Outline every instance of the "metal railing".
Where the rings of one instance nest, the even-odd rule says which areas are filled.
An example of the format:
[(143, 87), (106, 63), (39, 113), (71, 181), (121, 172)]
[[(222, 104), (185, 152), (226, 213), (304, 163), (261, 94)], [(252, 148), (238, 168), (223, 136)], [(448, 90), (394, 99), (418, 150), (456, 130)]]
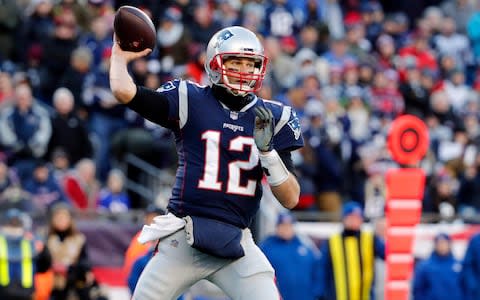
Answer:
[(133, 167), (141, 170), (136, 182), (128, 178), (126, 180), (126, 189), (139, 195), (151, 203), (153, 203), (162, 208), (166, 208), (171, 192), (175, 177), (170, 171), (158, 168), (135, 155), (131, 154), (127, 154), (124, 159), (122, 167), (126, 175), (128, 172), (128, 168)]

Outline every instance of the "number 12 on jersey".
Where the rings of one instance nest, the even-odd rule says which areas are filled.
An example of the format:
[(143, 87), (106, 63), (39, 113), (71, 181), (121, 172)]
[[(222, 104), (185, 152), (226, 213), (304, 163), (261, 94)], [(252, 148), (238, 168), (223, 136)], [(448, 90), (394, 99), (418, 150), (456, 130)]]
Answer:
[[(235, 160), (228, 163), (228, 175), (226, 193), (247, 196), (255, 196), (257, 181), (249, 179), (244, 187), (241, 184), (241, 176), (242, 170), (251, 170), (257, 166), (259, 161), (258, 152), (253, 137), (239, 136), (232, 139), (229, 144), (228, 151), (234, 151), (241, 152), (245, 151), (245, 145), (249, 149), (249, 160)], [(205, 164), (202, 178), (198, 181), (198, 188), (218, 191), (222, 191), (223, 182), (219, 181), (219, 174), (220, 168), (225, 166), (220, 166), (221, 132), (212, 130), (208, 130), (201, 135), (202, 139), (205, 143)]]

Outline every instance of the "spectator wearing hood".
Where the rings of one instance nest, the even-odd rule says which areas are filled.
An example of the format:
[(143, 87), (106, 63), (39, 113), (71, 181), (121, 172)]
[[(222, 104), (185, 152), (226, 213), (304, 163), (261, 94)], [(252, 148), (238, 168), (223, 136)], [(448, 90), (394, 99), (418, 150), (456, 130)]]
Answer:
[(421, 300), (425, 299), (432, 300), (462, 300), (462, 291), (460, 283), (460, 274), (462, 267), (461, 263), (453, 256), (451, 249), (451, 239), (446, 233), (439, 233), (434, 240), (434, 249), (431, 255), (427, 260), (420, 262), (414, 272), (413, 287), (413, 300)]

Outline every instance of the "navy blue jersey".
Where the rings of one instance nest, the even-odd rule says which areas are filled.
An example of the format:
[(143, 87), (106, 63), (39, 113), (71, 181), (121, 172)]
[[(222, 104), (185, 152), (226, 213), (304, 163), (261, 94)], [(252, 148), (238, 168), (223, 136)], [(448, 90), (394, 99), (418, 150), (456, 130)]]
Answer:
[(176, 178), (168, 208), (169, 211), (180, 217), (188, 215), (202, 216), (226, 222), (242, 228), (248, 227), (258, 208), (262, 193), (261, 181), (263, 174), (259, 162), (258, 150), (253, 137), (255, 115), (253, 107), (261, 105), (270, 108), (275, 118), (274, 147), (277, 151), (286, 150), (290, 151), (304, 146), (298, 119), (292, 109), (277, 102), (264, 100), (257, 97), (239, 112), (231, 111), (213, 96), (211, 87), (198, 85), (192, 82), (175, 80), (166, 83), (156, 91), (169, 101), (169, 119), (177, 121), (171, 130), (174, 130), (179, 161)]

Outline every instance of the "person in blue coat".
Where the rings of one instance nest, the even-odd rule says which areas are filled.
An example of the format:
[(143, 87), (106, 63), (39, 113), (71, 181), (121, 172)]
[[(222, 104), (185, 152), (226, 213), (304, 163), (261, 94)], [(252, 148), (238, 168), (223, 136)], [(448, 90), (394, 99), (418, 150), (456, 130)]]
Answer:
[(413, 284), (413, 300), (421, 300), (425, 299), (432, 300), (463, 300), (460, 282), (460, 274), (462, 267), (461, 263), (454, 257), (451, 251), (451, 239), (447, 234), (441, 233), (434, 238), (434, 249), (430, 257), (424, 261), (420, 262), (415, 270)]
[(278, 215), (275, 234), (267, 237), (260, 245), (260, 247), (274, 268), (278, 287), (283, 300), (295, 300), (299, 299), (306, 300), (313, 300), (313, 276), (318, 253), (312, 244), (310, 246), (307, 241), (303, 241), (295, 232), (294, 225), (295, 219), (290, 213), (286, 212)]
[(462, 288), (464, 292), (464, 300), (475, 300), (480, 299), (480, 233), (478, 233), (472, 237), (468, 245), (465, 256), (464, 256), (462, 272), (461, 273), (461, 282)]

